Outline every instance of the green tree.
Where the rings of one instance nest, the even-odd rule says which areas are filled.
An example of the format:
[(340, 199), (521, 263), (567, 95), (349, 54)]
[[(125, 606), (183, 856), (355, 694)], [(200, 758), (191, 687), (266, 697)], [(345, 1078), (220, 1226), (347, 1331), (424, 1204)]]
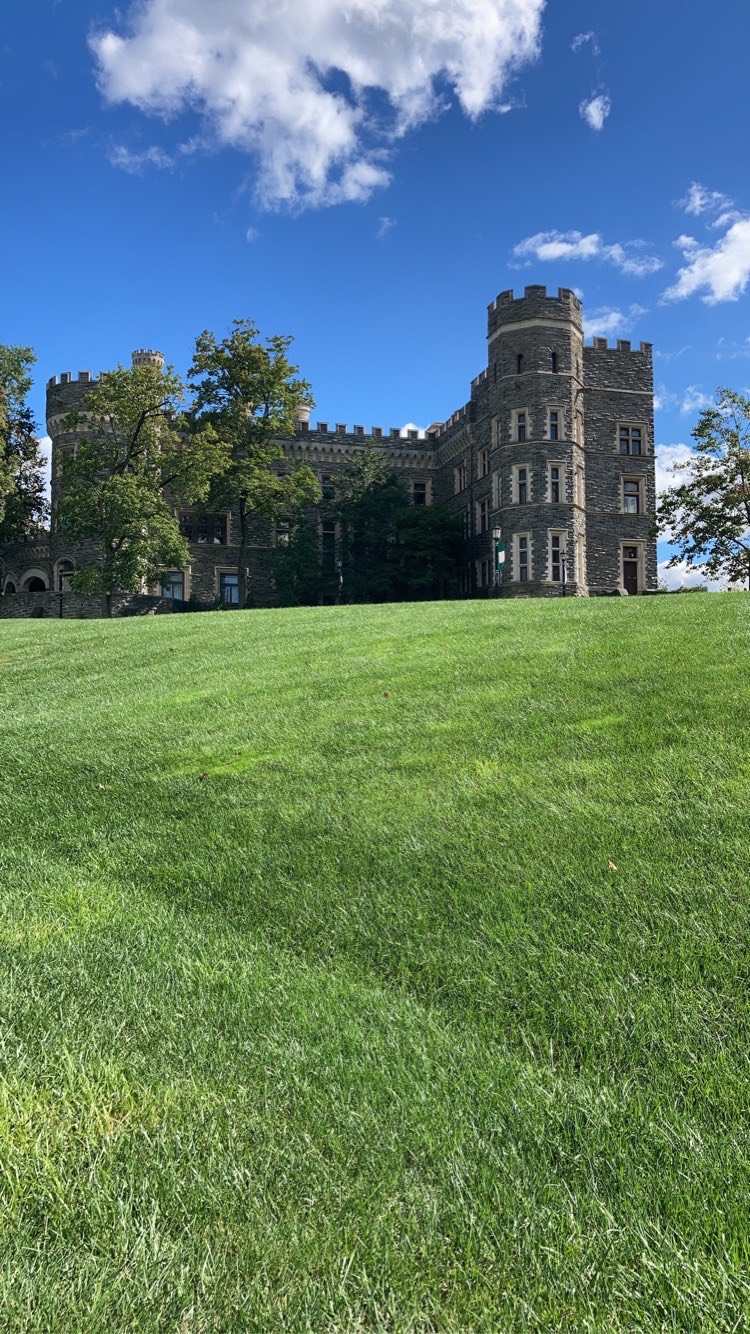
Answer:
[(685, 474), (685, 479), (662, 495), (658, 517), (661, 529), (668, 532), (676, 550), (668, 565), (674, 566), (684, 561), (691, 567), (701, 568), (714, 578), (724, 576), (734, 583), (747, 582), (750, 589), (750, 399), (727, 388), (718, 389), (716, 406), (704, 410), (692, 434), (696, 444), (692, 457), (676, 467)]
[(317, 605), (325, 592), (326, 582), (322, 567), (320, 537), (317, 522), (311, 515), (305, 514), (292, 526), (287, 543), (277, 547), (274, 553), (273, 569), (278, 599), (282, 606)]
[(287, 357), (292, 340), (278, 334), (261, 343), (258, 328), (248, 320), (234, 321), (230, 335), (221, 341), (207, 330), (197, 340), (189, 377), (193, 383), (195, 422), (209, 425), (227, 448), (230, 465), (217, 476), (212, 487), (212, 503), (236, 511), (239, 533), (239, 606), (248, 606), (248, 554), (254, 527), (259, 521), (267, 526), (286, 517), (291, 523), (304, 507), (320, 500), (320, 488), (316, 476), (307, 465), (288, 471), (278, 467), (285, 457), (278, 438), (295, 433), (299, 409), (312, 404), (310, 387)]
[(32, 384), (30, 369), (36, 361), (32, 348), (0, 345), (0, 544), (22, 540), (39, 530), (47, 515), (44, 478), (44, 464), (33, 414), (26, 401)]
[(74, 579), (75, 587), (104, 595), (110, 616), (114, 591), (136, 591), (145, 583), (154, 583), (165, 566), (183, 567), (190, 555), (175, 512), (177, 505), (204, 501), (214, 478), (229, 463), (227, 451), (209, 425), (199, 427), (181, 411), (185, 390), (174, 370), (156, 365), (142, 365), (109, 371), (86, 395), (84, 411), (71, 413), (67, 425), (80, 433), (77, 450), (64, 459), (59, 517), (61, 532), (72, 541), (85, 544), (92, 554), (82, 560)]
[(403, 478), (388, 471), (386, 462), (375, 449), (363, 452), (339, 478), (337, 486), (337, 515), (340, 527), (343, 594), (344, 600), (354, 602), (410, 600), (443, 595), (448, 582), (457, 569), (462, 549), (461, 522), (441, 506), (413, 506)]

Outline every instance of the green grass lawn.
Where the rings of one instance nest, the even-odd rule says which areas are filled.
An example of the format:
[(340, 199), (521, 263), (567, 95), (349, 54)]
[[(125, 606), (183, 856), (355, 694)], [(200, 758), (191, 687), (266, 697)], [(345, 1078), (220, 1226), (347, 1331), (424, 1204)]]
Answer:
[(354, 1331), (741, 1330), (750, 1324), (750, 689), (750, 599), (743, 594), (624, 600), (464, 603), (185, 616), (112, 622), (0, 622), (0, 1328), (47, 1331)]

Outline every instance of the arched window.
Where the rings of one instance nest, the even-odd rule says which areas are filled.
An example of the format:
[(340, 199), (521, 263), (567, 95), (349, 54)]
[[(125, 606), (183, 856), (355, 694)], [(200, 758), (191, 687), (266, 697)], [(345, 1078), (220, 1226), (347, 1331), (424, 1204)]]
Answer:
[(10, 595), (16, 593), (16, 588), (15, 584), (12, 580), (8, 580), (5, 585), (4, 591), (5, 595)]
[(516, 373), (520, 375), (523, 371), (524, 365), (524, 357), (522, 353), (518, 353), (516, 357)]
[(558, 359), (557, 352), (553, 350), (551, 353), (551, 369), (553, 373), (556, 373), (558, 369)]
[(25, 591), (30, 592), (47, 592), (47, 586), (43, 578), (37, 576), (33, 576), (27, 580), (25, 586)]

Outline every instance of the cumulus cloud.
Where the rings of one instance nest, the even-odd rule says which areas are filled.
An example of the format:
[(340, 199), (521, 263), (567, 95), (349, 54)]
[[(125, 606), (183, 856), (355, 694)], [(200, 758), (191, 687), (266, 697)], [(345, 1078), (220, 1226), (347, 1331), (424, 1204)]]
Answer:
[(583, 99), (579, 105), (579, 113), (581, 117), (593, 131), (601, 131), (611, 111), (611, 100), (607, 92), (596, 92), (587, 99)]
[(152, 146), (140, 152), (133, 152), (123, 145), (116, 145), (110, 149), (108, 156), (110, 164), (130, 174), (137, 175), (150, 167), (163, 170), (172, 168), (174, 164), (172, 157), (157, 146)]
[(599, 233), (585, 234), (576, 230), (564, 232), (554, 230), (535, 234), (519, 242), (511, 252), (516, 260), (525, 261), (557, 262), (561, 260), (599, 260), (611, 263), (623, 273), (629, 276), (645, 277), (656, 272), (662, 267), (662, 261), (656, 257), (641, 254), (642, 243), (638, 241), (623, 243), (606, 244)]
[(664, 293), (664, 301), (678, 301), (699, 293), (705, 304), (713, 305), (724, 301), (737, 300), (746, 290), (750, 276), (750, 217), (733, 223), (715, 246), (704, 246), (691, 236), (681, 235), (675, 243), (686, 263), (678, 270), (677, 279)]
[(378, 239), (384, 239), (387, 234), (396, 226), (396, 221), (392, 217), (386, 216), (382, 216), (379, 220), (376, 234)]
[(655, 456), (656, 478), (656, 490), (658, 497), (672, 487), (681, 483), (684, 478), (678, 466), (688, 461), (694, 452), (688, 443), (676, 443), (657, 446)]
[[(538, 55), (544, 0), (403, 0), (357, 0), (346, 6), (335, 0), (286, 0), (285, 4), (228, 0), (142, 0), (131, 8), (124, 31), (103, 30), (91, 39), (100, 87), (111, 103), (129, 102), (145, 112), (163, 116), (196, 110), (216, 142), (250, 152), (258, 162), (257, 193), (265, 207), (321, 205), (364, 200), (390, 180), (384, 152), (395, 139), (444, 109), (438, 87), (450, 89), (465, 114), (472, 118), (507, 105), (501, 96), (514, 72)], [(380, 94), (376, 115), (373, 94)]]
[(584, 332), (587, 337), (618, 337), (629, 333), (636, 321), (646, 313), (646, 309), (640, 305), (633, 303), (626, 312), (618, 308), (604, 307), (592, 311), (584, 317)]
[(700, 586), (705, 586), (710, 591), (714, 592), (725, 591), (733, 587), (725, 577), (717, 578), (709, 578), (703, 569), (690, 567), (684, 559), (670, 569), (667, 559), (658, 562), (658, 580), (660, 585), (670, 590)]
[(245, 239), (248, 244), (253, 244), (260, 238), (260, 232), (255, 227), (251, 226), (246, 229)]

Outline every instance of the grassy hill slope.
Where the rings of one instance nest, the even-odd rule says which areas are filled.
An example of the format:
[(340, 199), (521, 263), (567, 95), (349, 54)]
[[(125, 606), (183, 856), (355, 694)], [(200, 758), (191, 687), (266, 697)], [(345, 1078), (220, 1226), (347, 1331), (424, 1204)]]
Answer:
[(434, 1331), (731, 1329), (750, 1317), (748, 928), (750, 599), (734, 595), (587, 602), (475, 603), (188, 616), (108, 623), (0, 622), (0, 1203), (0, 1306), (12, 1330), (191, 1330)]

